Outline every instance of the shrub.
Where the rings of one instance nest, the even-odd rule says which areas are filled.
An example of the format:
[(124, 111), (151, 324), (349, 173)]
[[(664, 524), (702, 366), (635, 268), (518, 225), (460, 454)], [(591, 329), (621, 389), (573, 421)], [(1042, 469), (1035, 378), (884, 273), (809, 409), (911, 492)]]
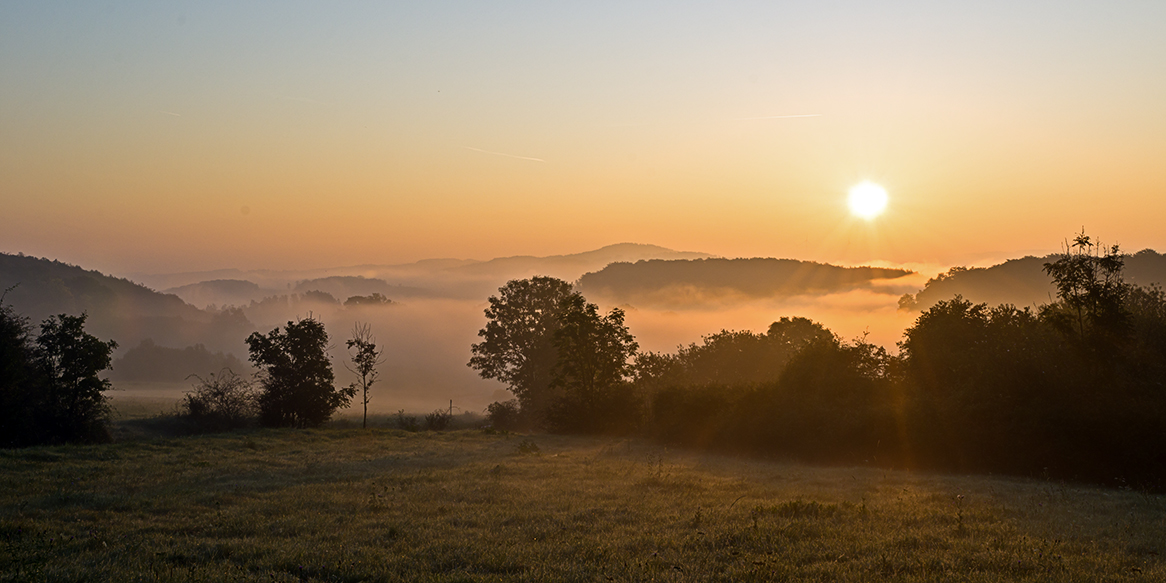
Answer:
[(431, 431), (442, 431), (448, 428), (451, 422), (453, 417), (451, 413), (445, 410), (438, 409), (425, 416), (424, 425), (424, 429)]
[(418, 431), (420, 428), (416, 417), (406, 415), (403, 409), (395, 413), (394, 422), (397, 428), (405, 431), (414, 432)]
[(512, 399), (504, 402), (494, 402), (487, 406), (487, 418), (491, 427), (496, 430), (513, 431), (520, 429), (523, 425), (519, 403), (516, 399)]
[(752, 416), (742, 419), (739, 412), (745, 409), (739, 405), (749, 396), (756, 392), (755, 388), (748, 385), (726, 385), (709, 384), (672, 386), (657, 391), (652, 397), (649, 408), (650, 413), (646, 429), (649, 435), (664, 442), (687, 446), (708, 447), (739, 446), (725, 442), (728, 428), (753, 421)]
[(253, 384), (229, 369), (223, 369), (217, 375), (212, 373), (205, 378), (193, 375), (197, 380), (193, 390), (187, 393), (181, 403), (182, 415), (193, 422), (204, 431), (223, 431), (251, 426), (256, 423), (259, 416), (258, 393)]

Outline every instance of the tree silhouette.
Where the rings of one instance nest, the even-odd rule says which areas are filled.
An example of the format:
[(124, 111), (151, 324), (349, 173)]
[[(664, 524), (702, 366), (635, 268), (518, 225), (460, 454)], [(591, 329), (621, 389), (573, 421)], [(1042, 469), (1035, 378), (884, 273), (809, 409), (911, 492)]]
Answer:
[(373, 292), (370, 296), (365, 296), (358, 295), (350, 296), (344, 303), (344, 307), (365, 306), (387, 306), (393, 304), (392, 300), (377, 292)]
[(1117, 244), (1109, 247), (1094, 242), (1082, 232), (1066, 248), (1056, 261), (1044, 264), (1044, 271), (1052, 278), (1058, 294), (1058, 301), (1042, 307), (1041, 316), (1070, 336), (1075, 338), (1081, 347), (1095, 356), (1109, 357), (1126, 341), (1131, 329), (1131, 314), (1125, 305), (1132, 286), (1123, 280), (1124, 257)]
[(379, 374), (376, 367), (384, 362), (382, 357), (384, 349), (378, 349), (371, 331), (371, 325), (358, 323), (353, 326), (352, 338), (346, 341), (346, 345), (350, 352), (352, 366), (345, 365), (350, 371), (360, 376), (360, 380), (349, 387), (354, 391), (359, 390), (362, 396), (363, 412), (362, 428), (367, 428), (367, 406), (370, 401), (369, 390), (376, 381)]
[(616, 307), (606, 316), (600, 316), (596, 305), (586, 302), (581, 294), (575, 292), (565, 300), (562, 308), (561, 325), (553, 337), (558, 356), (552, 379), (552, 386), (560, 391), (560, 396), (552, 406), (550, 419), (552, 428), (561, 431), (604, 432), (625, 429), (638, 418), (638, 410), (629, 380), (632, 372), (630, 361), (639, 347), (624, 324), (624, 312)]
[(539, 276), (528, 279), (510, 281), (499, 289), (499, 295), (490, 297), (485, 314), (488, 320), (486, 326), (477, 333), (484, 340), (471, 346), (472, 357), (467, 365), (478, 371), (483, 378), (496, 379), (509, 385), (509, 389), (518, 399), (522, 414), (529, 425), (542, 423), (553, 397), (551, 386), (552, 373), (558, 358), (553, 336), (559, 327), (563, 301), (572, 293), (570, 284), (556, 278)]
[(87, 315), (83, 313), (79, 316), (60, 315), (51, 317), (42, 323), (41, 332), (36, 341), (39, 348), (39, 360), (48, 380), (47, 402), (45, 410), (46, 418), (41, 421), (60, 440), (70, 442), (103, 441), (108, 439), (105, 426), (108, 409), (102, 392), (111, 389), (110, 382), (97, 375), (111, 366), (112, 352), (118, 345), (115, 341), (102, 341), (83, 331)]
[(49, 317), (41, 325), (41, 333), (32, 341), (29, 322), (4, 304), (0, 294), (0, 445), (17, 447), (46, 443), (75, 443), (108, 441), (106, 398), (102, 393), (110, 388), (110, 382), (97, 375), (110, 366), (112, 352), (118, 345), (113, 341), (102, 341), (84, 331), (87, 315), (73, 316), (63, 314)]
[(35, 366), (35, 353), (28, 319), (16, 313), (12, 307), (3, 303), (7, 290), (0, 297), (0, 447), (13, 447), (34, 443), (33, 434), (36, 429), (31, 413), (31, 398), (39, 391), (42, 379)]
[(652, 353), (639, 354), (636, 359), (636, 377), (639, 385), (650, 390), (676, 385), (727, 384), (768, 382), (777, 380), (791, 357), (806, 344), (816, 339), (832, 338), (832, 334), (820, 324), (803, 317), (783, 317), (771, 324), (765, 334), (758, 334), (748, 331), (723, 331), (702, 337), (701, 345), (694, 343), (680, 348), (674, 356)]
[(285, 332), (277, 328), (266, 335), (255, 332), (246, 339), (250, 354), (249, 358), (260, 370), (260, 382), (264, 390), (259, 396), (260, 420), (263, 425), (274, 427), (317, 427), (329, 419), (336, 409), (348, 405), (355, 393), (355, 387), (338, 389), (333, 386), (334, 376), (331, 363), (327, 355), (328, 335), (322, 322), (310, 317), (294, 322), (288, 321)]

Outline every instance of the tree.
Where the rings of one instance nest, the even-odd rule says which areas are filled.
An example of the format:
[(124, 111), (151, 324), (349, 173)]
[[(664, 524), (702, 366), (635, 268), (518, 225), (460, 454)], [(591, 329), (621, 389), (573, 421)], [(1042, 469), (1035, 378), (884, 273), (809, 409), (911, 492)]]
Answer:
[(110, 367), (112, 351), (118, 346), (114, 341), (102, 341), (84, 331), (87, 315), (71, 316), (64, 314), (49, 317), (41, 325), (41, 331), (34, 341), (28, 320), (3, 303), (8, 288), (0, 297), (0, 447), (18, 447), (50, 443), (79, 443), (109, 441), (107, 425), (108, 409), (103, 392), (110, 388), (110, 382), (97, 376)]
[(373, 307), (388, 306), (393, 304), (393, 301), (379, 293), (375, 292), (368, 296), (363, 296), (357, 295), (351, 296), (344, 302), (344, 306), (348, 307), (373, 306)]
[(1131, 330), (1131, 314), (1125, 305), (1132, 286), (1123, 280), (1124, 257), (1117, 244), (1109, 247), (1094, 242), (1083, 232), (1075, 237), (1072, 244), (1066, 244), (1064, 251), (1056, 261), (1044, 264), (1044, 271), (1052, 277), (1058, 293), (1058, 302), (1042, 307), (1041, 316), (1070, 336), (1074, 337), (1082, 347), (1098, 356), (1110, 356), (1128, 337)]
[(634, 396), (630, 379), (632, 372), (631, 360), (639, 347), (624, 324), (624, 312), (616, 307), (606, 316), (600, 316), (597, 305), (588, 302), (577, 292), (565, 298), (561, 311), (561, 324), (553, 337), (558, 356), (550, 385), (561, 392), (552, 406), (550, 420), (553, 430), (574, 432), (608, 432), (628, 429), (638, 418), (639, 407)]
[(15, 447), (34, 443), (33, 434), (37, 429), (31, 414), (32, 398), (42, 390), (42, 377), (35, 366), (35, 355), (31, 329), (28, 319), (16, 313), (11, 306), (3, 303), (3, 296), (7, 294), (7, 290), (0, 297), (0, 447)]
[(572, 293), (570, 284), (556, 278), (540, 276), (529, 279), (510, 281), (499, 289), (499, 295), (490, 297), (485, 314), (488, 320), (486, 326), (477, 333), (484, 340), (471, 346), (472, 357), (467, 365), (478, 371), (483, 378), (494, 379), (504, 382), (519, 401), (520, 409), (528, 424), (542, 423), (552, 398), (550, 383), (557, 358), (554, 336), (560, 325), (560, 316), (564, 300)]
[(106, 423), (108, 409), (103, 392), (111, 388), (110, 382), (97, 376), (102, 371), (111, 367), (112, 351), (118, 346), (115, 341), (103, 341), (83, 331), (87, 315), (83, 313), (79, 316), (59, 315), (48, 318), (41, 324), (41, 332), (36, 341), (38, 348), (37, 360), (47, 379), (47, 387), (40, 425), (52, 435), (52, 441), (75, 442), (109, 441)]
[[(353, 383), (350, 387), (354, 392), (359, 388), (362, 397), (363, 413), (362, 428), (367, 428), (367, 406), (370, 401), (369, 391), (379, 375), (376, 367), (384, 362), (382, 357), (384, 349), (378, 349), (371, 331), (371, 325), (358, 323), (353, 326), (352, 338), (346, 341), (346, 345), (349, 350), (352, 366), (345, 365), (350, 371), (360, 376), (358, 383)], [(350, 352), (355, 348), (355, 353)]]
[(765, 334), (758, 334), (748, 331), (723, 331), (702, 337), (702, 344), (693, 343), (685, 347), (681, 347), (675, 355), (649, 353), (636, 355), (637, 384), (643, 388), (656, 390), (672, 385), (696, 385), (709, 384), (732, 385), (776, 381), (792, 356), (806, 344), (817, 339), (832, 338), (832, 334), (820, 324), (803, 317), (783, 317), (771, 324)]
[(285, 332), (277, 328), (266, 335), (255, 332), (246, 339), (250, 353), (249, 360), (261, 369), (259, 376), (263, 391), (259, 396), (260, 420), (263, 425), (274, 427), (317, 427), (329, 419), (336, 409), (348, 405), (355, 393), (354, 386), (338, 389), (333, 386), (334, 376), (331, 363), (327, 355), (329, 337), (322, 322), (310, 317), (294, 322), (288, 321)]

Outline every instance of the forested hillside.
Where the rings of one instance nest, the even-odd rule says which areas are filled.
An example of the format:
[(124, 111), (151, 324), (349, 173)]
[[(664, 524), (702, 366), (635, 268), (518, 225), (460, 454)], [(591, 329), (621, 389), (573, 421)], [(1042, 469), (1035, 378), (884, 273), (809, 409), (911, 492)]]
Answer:
[(844, 267), (801, 260), (764, 258), (735, 259), (710, 258), (706, 259), (653, 260), (613, 263), (598, 271), (584, 274), (577, 285), (582, 292), (623, 302), (667, 305), (706, 301), (722, 298), (750, 298), (785, 297), (806, 294), (837, 293), (870, 286), (874, 281), (899, 278), (912, 274), (910, 270), (867, 267)]
[(87, 329), (97, 337), (115, 339), (123, 350), (136, 346), (144, 340), (150, 339), (162, 346), (183, 347), (201, 343), (215, 351), (241, 351), (241, 339), (255, 329), (241, 311), (208, 312), (187, 304), (177, 296), (158, 292), (133, 282), (57, 261), (20, 255), (0, 254), (0, 290), (8, 290), (4, 301), (36, 325), (51, 315), (65, 314), (74, 315), (88, 313)]
[[(905, 307), (910, 307), (911, 303), (920, 310), (926, 310), (939, 302), (959, 295), (975, 303), (986, 303), (991, 305), (1010, 304), (1020, 307), (1034, 307), (1051, 301), (1056, 296), (1056, 289), (1043, 268), (1044, 264), (1055, 261), (1058, 256), (1051, 255), (1043, 257), (1028, 256), (985, 268), (954, 267), (947, 272), (929, 280), (923, 289), (905, 302)], [(1132, 284), (1142, 286), (1166, 284), (1166, 256), (1148, 248), (1125, 257), (1124, 279)]]

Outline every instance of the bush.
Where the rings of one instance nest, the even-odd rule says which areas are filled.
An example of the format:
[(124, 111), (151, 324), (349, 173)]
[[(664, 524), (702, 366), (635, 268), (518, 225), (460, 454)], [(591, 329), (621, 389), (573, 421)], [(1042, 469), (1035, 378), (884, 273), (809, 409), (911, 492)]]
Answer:
[(746, 384), (728, 385), (707, 384), (703, 385), (682, 385), (672, 386), (659, 390), (652, 395), (646, 429), (650, 436), (663, 442), (686, 446), (707, 447), (737, 447), (740, 445), (726, 443), (728, 428), (739, 426), (747, 421), (752, 421), (752, 416), (742, 420), (740, 411), (747, 409), (740, 404), (757, 392), (756, 388)]
[(433, 412), (425, 416), (424, 429), (431, 431), (442, 431), (448, 428), (453, 418), (452, 414), (445, 410), (438, 409)]
[(416, 418), (405, 414), (403, 409), (397, 412), (394, 419), (394, 422), (397, 428), (403, 430), (411, 432), (419, 431), (420, 427)]
[(487, 418), (490, 425), (493, 429), (507, 431), (512, 431), (519, 430), (523, 425), (520, 407), (518, 400), (513, 399), (503, 402), (494, 402), (487, 406)]
[(547, 416), (546, 426), (551, 431), (557, 433), (605, 434), (612, 435), (634, 433), (643, 422), (644, 405), (642, 399), (631, 383), (619, 382), (610, 385), (594, 387), (590, 392), (577, 389), (569, 390), (553, 403)]
[(197, 380), (193, 390), (186, 394), (181, 404), (182, 416), (188, 419), (204, 431), (224, 431), (252, 426), (256, 424), (259, 414), (258, 393), (253, 384), (229, 369), (224, 369), (216, 375), (212, 373), (206, 378), (193, 375)]
[(779, 380), (756, 384), (744, 383), (670, 386), (656, 391), (649, 399), (646, 430), (651, 437), (668, 443), (783, 456), (809, 461), (857, 463), (898, 454), (894, 418), (890, 407), (894, 385), (891, 376), (897, 362), (882, 349), (859, 340), (847, 343), (830, 336), (807, 340), (787, 362)]

